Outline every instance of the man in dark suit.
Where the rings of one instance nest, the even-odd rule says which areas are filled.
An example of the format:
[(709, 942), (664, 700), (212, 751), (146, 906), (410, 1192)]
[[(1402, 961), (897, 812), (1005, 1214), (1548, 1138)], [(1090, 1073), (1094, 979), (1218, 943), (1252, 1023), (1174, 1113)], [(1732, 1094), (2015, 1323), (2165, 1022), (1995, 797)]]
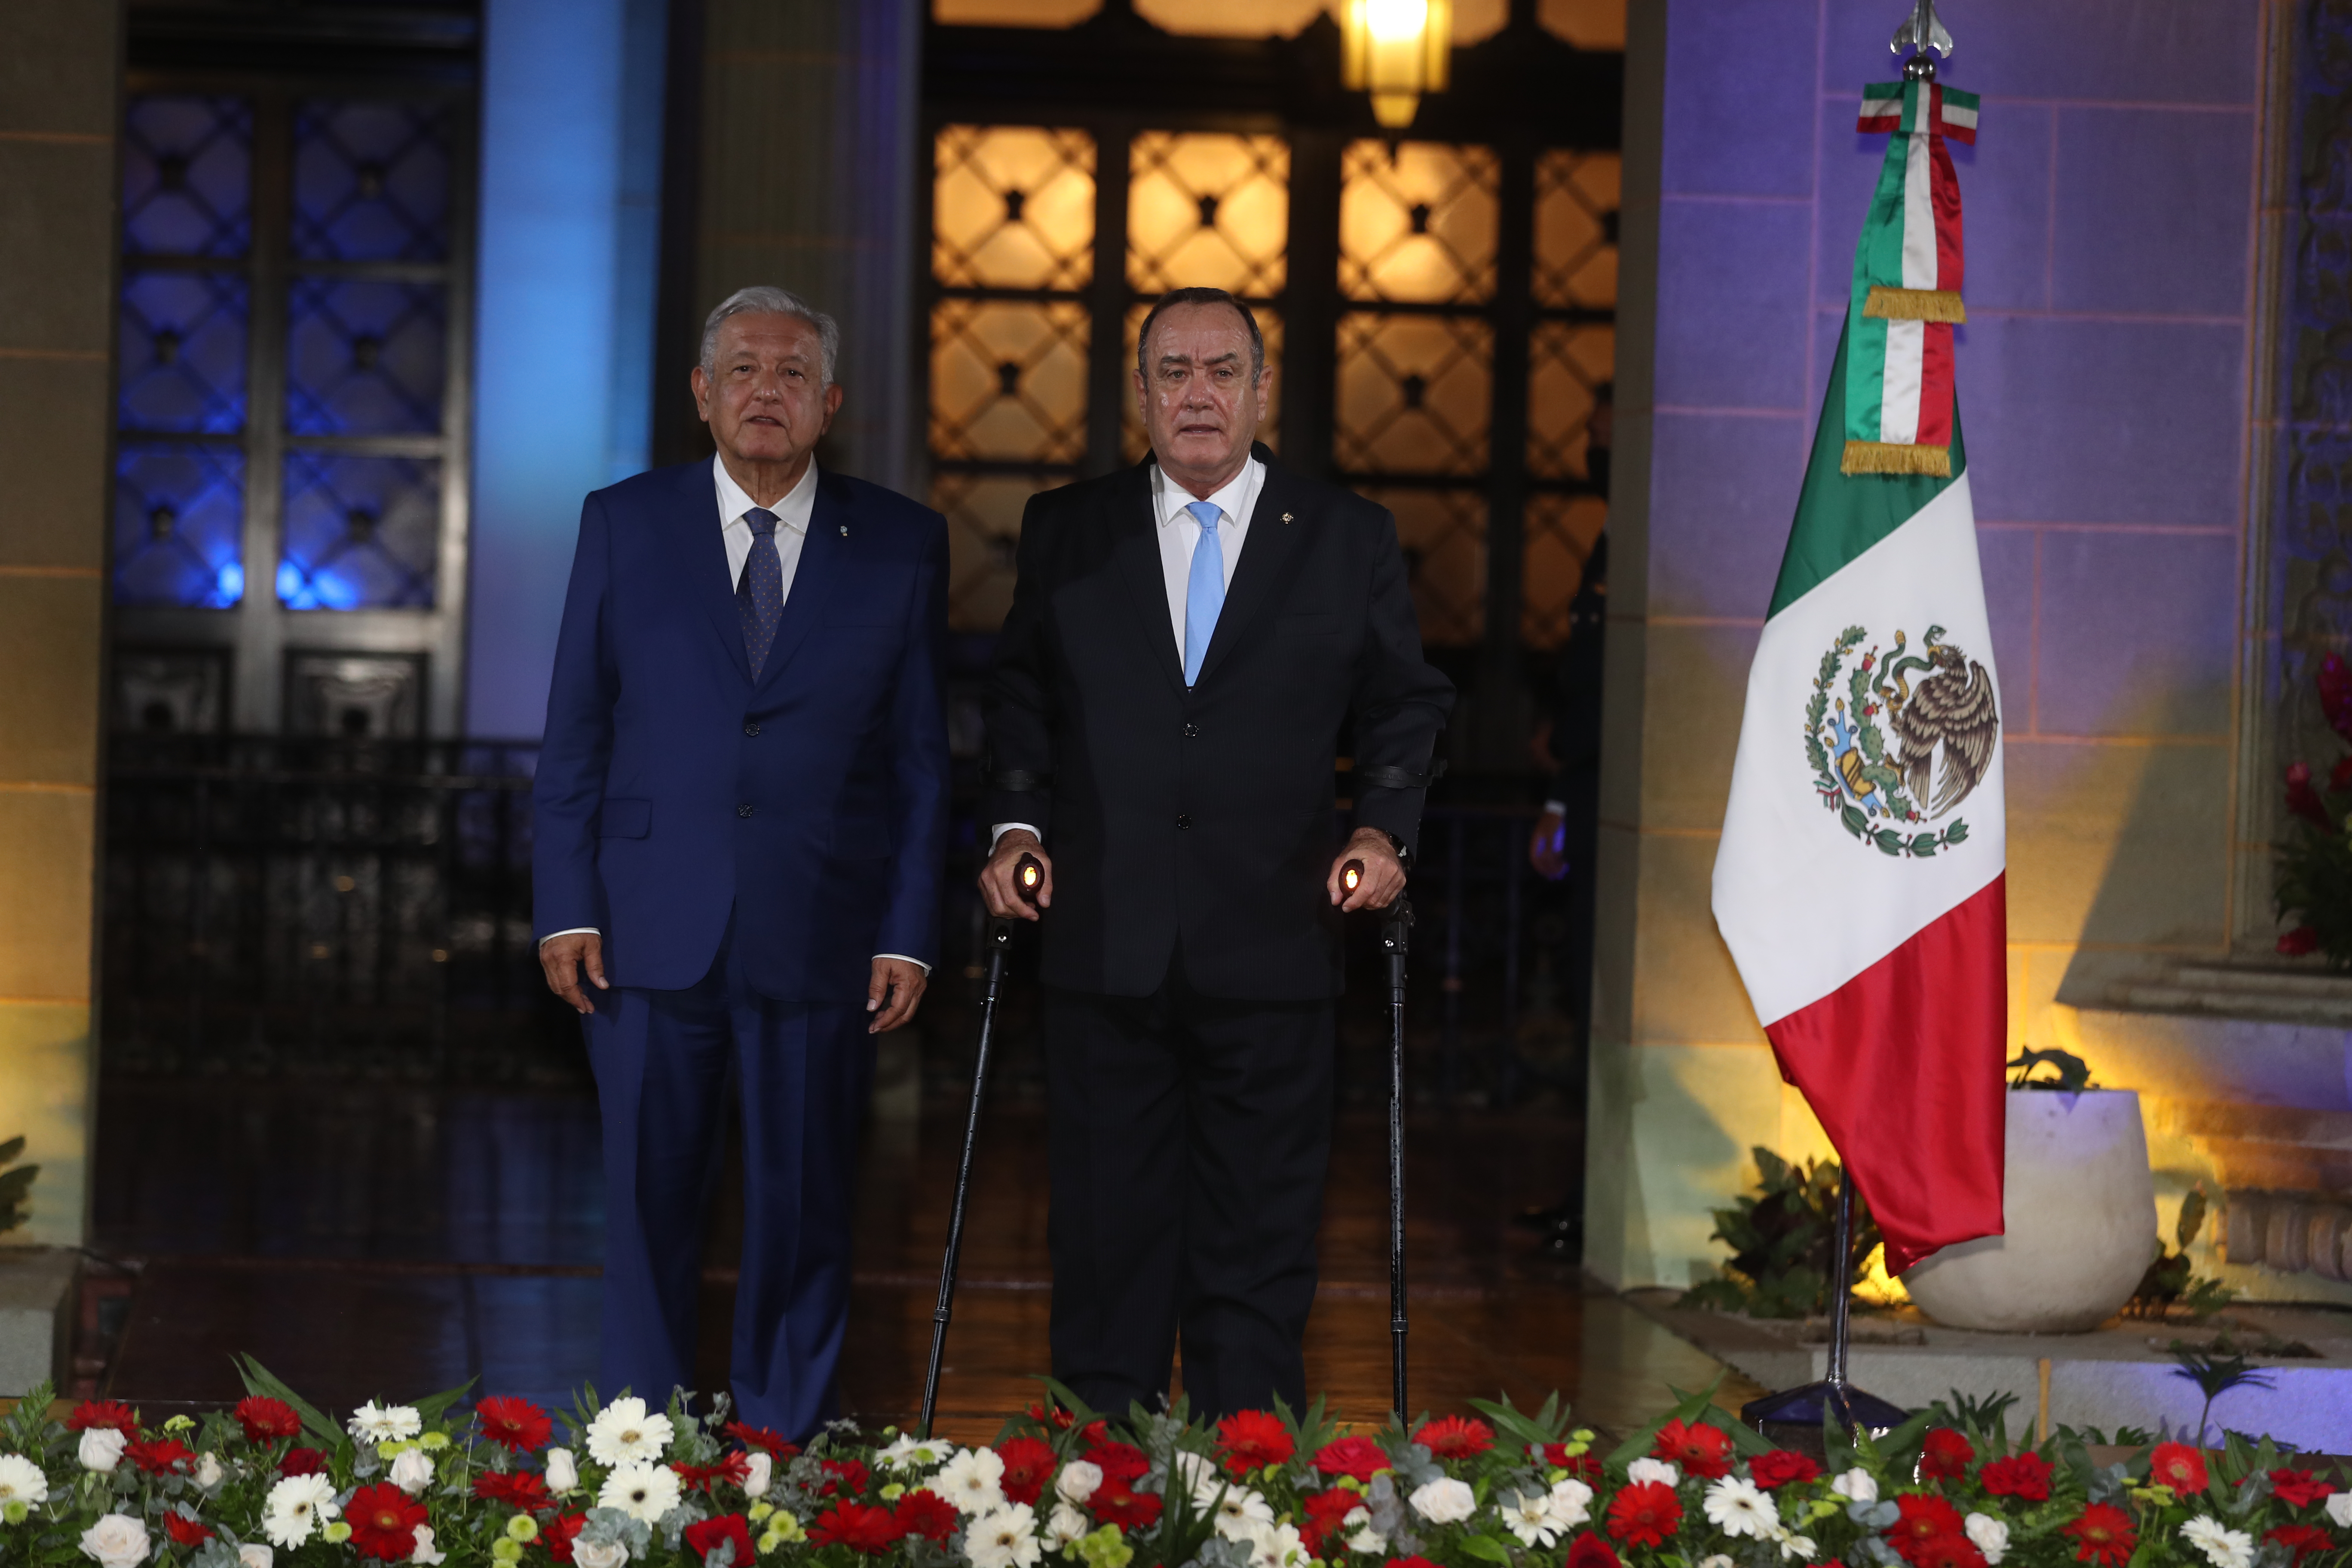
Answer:
[(656, 1405), (692, 1378), (704, 1226), (730, 1078), (741, 1104), (746, 1213), (730, 1363), (733, 1393), (745, 1420), (803, 1439), (837, 1413), (835, 1378), (848, 1303), (852, 1172), (877, 1035), (913, 1016), (933, 959), (950, 767), (942, 704), (946, 538), (941, 516), (887, 490), (815, 468), (812, 452), (842, 402), (834, 321), (781, 289), (746, 289), (721, 304), (708, 321), (692, 389), (719, 450), (712, 461), (652, 471), (588, 496), (561, 630), (534, 795), (534, 918), (549, 984), (581, 1013), (602, 1107), (607, 1190), (601, 1381), (608, 1395), (625, 1385)]
[[(1259, 329), (1245, 306), (1219, 289), (1181, 289), (1162, 298), (1144, 324), (1135, 383), (1153, 448), (1146, 464), (1034, 497), (1023, 521), (1014, 601), (1000, 636), (988, 709), (995, 847), (980, 881), (992, 911), (1028, 915), (1012, 883), (1022, 853), (1046, 859), (1043, 963), (1050, 1125), (1053, 1368), (1089, 1405), (1116, 1411), (1164, 1397), (1181, 1331), (1184, 1387), (1196, 1411), (1213, 1416), (1306, 1396), (1301, 1340), (1316, 1286), (1316, 1246), (1333, 1115), (1334, 999), (1342, 987), (1341, 911), (1387, 906), (1403, 888), (1435, 742), (1452, 704), (1452, 686), (1423, 660), (1394, 520), (1384, 509), (1283, 468), (1253, 441), (1271, 389)], [(1353, 738), (1354, 837), (1335, 843), (1333, 764), (1344, 735)], [(1352, 894), (1340, 882), (1349, 858), (1367, 867)]]

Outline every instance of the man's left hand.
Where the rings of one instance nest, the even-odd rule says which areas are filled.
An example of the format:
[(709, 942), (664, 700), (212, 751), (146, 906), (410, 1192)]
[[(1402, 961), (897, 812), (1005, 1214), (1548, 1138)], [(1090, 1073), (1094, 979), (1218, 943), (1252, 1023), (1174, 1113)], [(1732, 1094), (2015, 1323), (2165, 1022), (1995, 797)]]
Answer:
[(919, 964), (899, 958), (877, 956), (873, 959), (867, 1010), (876, 1015), (869, 1025), (869, 1034), (878, 1035), (899, 1027), (912, 1019), (928, 983), (928, 974)]
[[(1332, 901), (1345, 912), (1365, 908), (1385, 909), (1405, 889), (1406, 873), (1387, 834), (1379, 829), (1360, 827), (1331, 865), (1326, 883)], [(1361, 860), (1365, 870), (1355, 891), (1347, 893), (1342, 879), (1343, 868), (1350, 860)]]

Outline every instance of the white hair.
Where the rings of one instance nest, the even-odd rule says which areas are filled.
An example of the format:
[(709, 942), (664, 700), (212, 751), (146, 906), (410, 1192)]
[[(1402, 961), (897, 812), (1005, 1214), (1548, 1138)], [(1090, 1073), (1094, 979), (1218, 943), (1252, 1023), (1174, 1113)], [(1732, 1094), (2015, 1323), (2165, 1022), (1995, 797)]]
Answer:
[(717, 342), (721, 323), (730, 317), (745, 313), (774, 313), (796, 318), (808, 323), (816, 330), (820, 340), (822, 384), (828, 386), (834, 384), (841, 336), (836, 321), (795, 294), (780, 287), (759, 285), (740, 289), (720, 302), (707, 318), (700, 340), (699, 363), (706, 375), (715, 376)]

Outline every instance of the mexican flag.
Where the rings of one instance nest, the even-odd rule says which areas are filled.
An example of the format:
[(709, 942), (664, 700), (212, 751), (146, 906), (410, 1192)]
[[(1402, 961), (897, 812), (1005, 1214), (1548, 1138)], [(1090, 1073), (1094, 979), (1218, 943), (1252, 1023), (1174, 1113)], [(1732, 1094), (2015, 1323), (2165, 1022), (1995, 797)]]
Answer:
[(1786, 1078), (1805, 1094), (1884, 1233), (1888, 1271), (1898, 1274), (1943, 1247), (2002, 1230), (2006, 1013), (2003, 782), (1999, 699), (1958, 413), (1949, 417), (1948, 472), (1843, 472), (1848, 386), (1859, 338), (1850, 315), (1748, 685), (1727, 814), (1713, 877), (1713, 910)]

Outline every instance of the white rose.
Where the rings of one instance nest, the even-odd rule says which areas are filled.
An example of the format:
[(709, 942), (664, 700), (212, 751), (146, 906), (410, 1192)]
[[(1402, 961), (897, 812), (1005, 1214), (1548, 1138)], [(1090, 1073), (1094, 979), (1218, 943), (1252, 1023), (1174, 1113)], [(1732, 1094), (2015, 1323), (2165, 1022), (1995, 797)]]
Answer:
[(1733, 1559), (1727, 1554), (1716, 1553), (1702, 1558), (1696, 1568), (1735, 1568)]
[(388, 1479), (411, 1498), (420, 1495), (435, 1479), (435, 1467), (429, 1455), (423, 1449), (414, 1447), (402, 1450), (394, 1459), (389, 1468)]
[(1671, 1463), (1645, 1457), (1632, 1461), (1628, 1472), (1628, 1484), (1661, 1484), (1671, 1489), (1679, 1485), (1680, 1476), (1676, 1467)]
[(2329, 1520), (2339, 1528), (2352, 1528), (2352, 1492), (2337, 1491), (2326, 1498), (2323, 1506)]
[(1857, 1467), (1842, 1473), (1832, 1480), (1831, 1489), (1833, 1493), (1855, 1502), (1873, 1503), (1879, 1500), (1877, 1484), (1868, 1472)]
[(658, 1459), (674, 1436), (674, 1427), (667, 1415), (649, 1412), (645, 1400), (632, 1396), (612, 1401), (591, 1423), (586, 1436), (591, 1458), (611, 1467), (635, 1461), (652, 1462)]
[(2009, 1543), (2010, 1529), (2004, 1521), (1980, 1512), (1969, 1512), (1964, 1520), (1964, 1530), (1970, 1542), (1977, 1546), (1989, 1565), (1999, 1565)]
[(576, 1568), (622, 1568), (627, 1560), (627, 1549), (625, 1543), (615, 1541), (592, 1541), (582, 1539), (573, 1542), (573, 1558)]
[(347, 1426), (352, 1436), (362, 1442), (378, 1444), (415, 1437), (422, 1430), (421, 1415), (414, 1407), (401, 1405), (383, 1406), (371, 1400), (353, 1412)]
[(117, 1468), (128, 1441), (121, 1432), (113, 1428), (91, 1427), (82, 1432), (78, 1451), (79, 1462), (88, 1470), (110, 1474)]
[(1414, 1510), (1431, 1522), (1440, 1524), (1462, 1521), (1471, 1517), (1475, 1508), (1475, 1496), (1470, 1486), (1459, 1480), (1447, 1478), (1425, 1484), (1411, 1494), (1409, 1501)]
[(1352, 1552), (1375, 1554), (1385, 1552), (1388, 1542), (1378, 1531), (1367, 1524), (1348, 1538), (1348, 1546)]
[(435, 1549), (433, 1530), (430, 1526), (420, 1525), (414, 1528), (415, 1545), (408, 1562), (428, 1568), (436, 1568), (445, 1562), (446, 1553)]
[(1099, 1487), (1104, 1478), (1101, 1468), (1090, 1460), (1079, 1459), (1069, 1462), (1060, 1471), (1055, 1483), (1056, 1493), (1064, 1500), (1074, 1505), (1083, 1506)]
[(551, 1447), (545, 1455), (543, 1479), (550, 1490), (560, 1494), (568, 1492), (580, 1485), (574, 1456), (568, 1447)]
[(47, 1477), (38, 1466), (21, 1455), (0, 1455), (0, 1505), (13, 1503), (36, 1504), (47, 1500), (49, 1489)]
[(1590, 1517), (1589, 1505), (1594, 1496), (1591, 1487), (1574, 1479), (1565, 1479), (1552, 1485), (1548, 1500), (1550, 1521), (1556, 1527), (1563, 1531), (1583, 1522)]
[[(84, 1531), (80, 1538), (81, 1553), (98, 1562), (104, 1568), (132, 1568), (149, 1556), (152, 1543), (145, 1526), (137, 1519), (120, 1513), (107, 1513)], [(122, 1434), (113, 1431), (119, 1451)], [(95, 1436), (98, 1429), (94, 1428), (84, 1436)]]
[(751, 1453), (748, 1457), (749, 1471), (740, 1488), (747, 1497), (757, 1499), (762, 1497), (769, 1489), (772, 1481), (773, 1459), (770, 1453), (762, 1450)]
[(269, 1546), (257, 1543), (245, 1543), (238, 1548), (239, 1568), (272, 1568), (274, 1553)]
[(199, 1457), (194, 1473), (194, 1479), (198, 1487), (208, 1490), (221, 1483), (226, 1474), (224, 1467), (216, 1455), (208, 1451)]

